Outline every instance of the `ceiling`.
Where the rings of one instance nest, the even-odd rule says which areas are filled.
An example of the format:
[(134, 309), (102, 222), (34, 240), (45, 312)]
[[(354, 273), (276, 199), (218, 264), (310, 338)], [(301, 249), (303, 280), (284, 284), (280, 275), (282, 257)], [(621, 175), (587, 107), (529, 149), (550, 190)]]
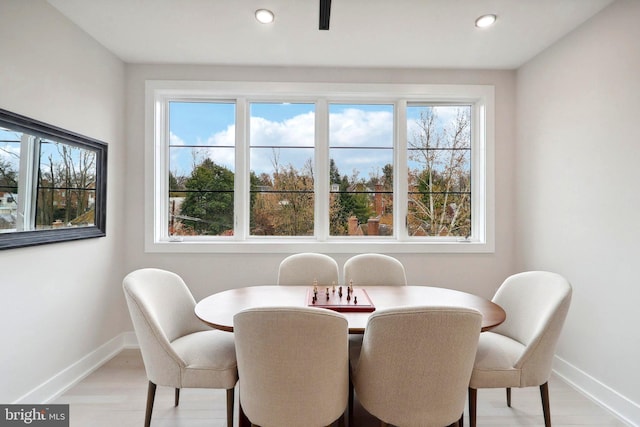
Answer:
[[(533, 57), (607, 6), (613, 0), (332, 0), (329, 31), (319, 30), (319, 0), (47, 0), (50, 4), (120, 58), (127, 63), (147, 63), (300, 66), (515, 69)], [(493, 27), (486, 29), (475, 28), (474, 20), (486, 12), (498, 15), (498, 20)], [(254, 10), (265, 7), (275, 13), (275, 23), (264, 25), (254, 19)]]

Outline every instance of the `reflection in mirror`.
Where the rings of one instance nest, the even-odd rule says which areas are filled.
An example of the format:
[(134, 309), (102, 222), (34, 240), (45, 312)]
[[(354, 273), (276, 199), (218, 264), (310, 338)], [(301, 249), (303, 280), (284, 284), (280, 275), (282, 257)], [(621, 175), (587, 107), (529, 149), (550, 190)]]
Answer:
[(5, 111), (0, 109), (0, 249), (101, 236), (105, 235), (106, 164), (107, 145), (103, 143)]

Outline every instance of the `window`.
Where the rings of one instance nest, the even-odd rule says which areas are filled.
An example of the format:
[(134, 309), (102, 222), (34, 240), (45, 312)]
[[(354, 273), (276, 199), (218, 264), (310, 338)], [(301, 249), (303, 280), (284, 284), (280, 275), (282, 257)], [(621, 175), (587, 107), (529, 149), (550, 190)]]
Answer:
[(106, 144), (5, 111), (0, 110), (0, 249), (104, 236), (105, 230), (106, 175)]
[(408, 166), (407, 229), (410, 236), (446, 236), (467, 237), (472, 235), (471, 218), (472, 211), (471, 172), (471, 117), (472, 105), (408, 105), (407, 110), (407, 162)]
[(307, 103), (261, 103), (255, 102), (250, 104), (250, 159), (251, 191), (250, 210), (251, 214), (250, 236), (314, 236), (314, 187), (315, 105)]
[(234, 211), (235, 127), (235, 103), (220, 101), (216, 102), (200, 101), (196, 102), (172, 101), (169, 104), (169, 161), (168, 192), (169, 202), (168, 231), (170, 235), (207, 236), (233, 236)]
[(330, 181), (331, 187), (329, 204), (330, 216), (330, 236), (370, 237), (393, 236), (393, 174), (394, 152), (394, 106), (390, 104), (329, 104), (329, 131)]
[(238, 82), (173, 82), (151, 81), (147, 83), (148, 176), (146, 194), (146, 251), (191, 252), (290, 252), (295, 251), (344, 252), (378, 251), (391, 252), (487, 252), (493, 249), (493, 86), (287, 84)]

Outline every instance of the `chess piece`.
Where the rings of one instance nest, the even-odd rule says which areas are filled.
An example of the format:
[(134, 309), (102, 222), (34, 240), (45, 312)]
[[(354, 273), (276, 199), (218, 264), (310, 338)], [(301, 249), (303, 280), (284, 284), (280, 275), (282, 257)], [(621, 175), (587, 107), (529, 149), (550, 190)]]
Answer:
[(332, 292), (335, 293), (336, 288), (335, 281), (333, 281), (332, 284)]
[(357, 296), (354, 296), (354, 300), (353, 303), (356, 304), (357, 304)]

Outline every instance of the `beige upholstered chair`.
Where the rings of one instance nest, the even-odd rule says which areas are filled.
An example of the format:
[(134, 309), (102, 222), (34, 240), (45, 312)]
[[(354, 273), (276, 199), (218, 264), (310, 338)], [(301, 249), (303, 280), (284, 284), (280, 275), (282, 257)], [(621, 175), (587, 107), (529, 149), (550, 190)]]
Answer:
[[(374, 253), (366, 253), (354, 256), (348, 259), (343, 266), (343, 278), (346, 286), (352, 281), (354, 286), (374, 286), (378, 285), (395, 286), (407, 286), (406, 276), (404, 267), (400, 261), (392, 257), (386, 255)], [(354, 348), (362, 345), (362, 334), (349, 334), (350, 347)]]
[(507, 388), (507, 405), (511, 407), (511, 387), (519, 387), (540, 386), (545, 423), (547, 427), (551, 426), (549, 409), (548, 386), (556, 344), (569, 308), (572, 292), (572, 288), (566, 279), (555, 273), (539, 271), (530, 271), (508, 277), (495, 294), (493, 301), (502, 307), (506, 313), (506, 321), (490, 331), (481, 334), (475, 364), (470, 383), (469, 398), (470, 423), (472, 427), (476, 426), (476, 410), (477, 388)]
[(234, 388), (238, 378), (233, 334), (210, 329), (194, 315), (195, 300), (183, 280), (174, 273), (158, 269), (146, 268), (129, 273), (123, 280), (123, 288), (142, 356), (149, 383), (145, 421), (146, 427), (150, 425), (156, 389), (157, 385), (175, 387), (175, 406), (179, 403), (179, 388), (218, 388), (227, 390), (227, 426), (232, 427), (233, 423)]
[(382, 427), (389, 424), (405, 427), (457, 426), (464, 411), (466, 395), (481, 328), (482, 315), (477, 310), (455, 307), (403, 307), (384, 310), (372, 314), (366, 327), (361, 352), (357, 354), (358, 347), (352, 349), (352, 381), (360, 403), (369, 413), (381, 420)]
[(280, 264), (278, 274), (278, 285), (312, 285), (315, 279), (319, 285), (330, 285), (333, 283), (338, 284), (339, 267), (336, 261), (328, 255), (316, 253), (300, 253), (286, 257)]
[(342, 421), (347, 404), (348, 390), (348, 345), (347, 340), (348, 324), (346, 318), (338, 313), (323, 309), (302, 307), (267, 307), (247, 309), (234, 316), (234, 330), (238, 361), (240, 402), (245, 414), (252, 424), (263, 427), (302, 426), (309, 427), (330, 425), (337, 420)]
[(385, 285), (389, 286), (406, 285), (407, 283), (404, 267), (401, 262), (394, 258), (386, 255), (373, 253), (360, 254), (350, 258), (345, 262), (343, 269), (343, 273), (345, 285), (347, 285), (352, 281), (354, 286), (366, 286)]

